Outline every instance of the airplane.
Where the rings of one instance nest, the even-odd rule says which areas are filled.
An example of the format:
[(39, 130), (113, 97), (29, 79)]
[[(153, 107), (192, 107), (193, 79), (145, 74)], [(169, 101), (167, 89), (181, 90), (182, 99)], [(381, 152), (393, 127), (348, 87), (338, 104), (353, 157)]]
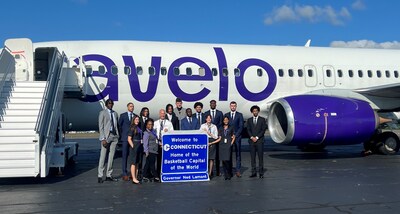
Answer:
[(400, 67), (400, 50), (360, 49), (321, 47), (301, 46), (236, 45), (228, 44), (208, 44), (138, 41), (61, 41), (32, 43), (29, 39), (10, 39), (5, 43), (18, 60), (17, 65), (24, 69), (17, 69), (16, 73), (26, 72), (19, 78), (28, 81), (44, 80), (47, 72), (34, 61), (45, 48), (55, 47), (67, 55), (68, 67), (76, 71), (68, 73), (67, 82), (72, 79), (79, 82), (80, 93), (66, 88), (62, 108), (71, 130), (80, 131), (97, 130), (97, 119), (99, 111), (103, 109), (105, 100), (109, 98), (115, 101), (114, 110), (123, 114), (129, 101), (134, 103), (136, 114), (143, 107), (149, 107), (151, 118), (158, 118), (158, 110), (163, 108), (169, 103), (174, 104), (176, 97), (181, 97), (184, 107), (193, 107), (194, 102), (201, 101), (207, 110), (207, 105), (211, 99), (217, 100), (217, 108), (225, 113), (229, 111), (229, 102), (237, 101), (239, 111), (243, 113), (245, 118), (251, 117), (250, 106), (259, 105), (261, 109), (260, 115), (268, 117), (268, 127), (272, 140), (279, 144), (295, 145), (301, 148), (322, 148), (328, 145), (346, 145), (363, 143), (369, 149), (386, 154), (394, 154), (400, 149), (400, 141), (396, 134), (390, 131), (382, 132), (381, 125), (396, 119), (393, 113), (400, 110), (400, 90), (399, 78)]

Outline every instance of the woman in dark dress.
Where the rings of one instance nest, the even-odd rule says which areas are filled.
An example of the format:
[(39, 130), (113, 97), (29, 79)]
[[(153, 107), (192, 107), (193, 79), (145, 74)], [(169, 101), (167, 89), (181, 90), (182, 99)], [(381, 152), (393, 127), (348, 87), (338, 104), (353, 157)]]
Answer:
[(223, 164), (223, 167), (225, 180), (230, 180), (232, 176), (231, 159), (231, 147), (235, 140), (234, 130), (232, 126), (229, 125), (229, 122), (230, 118), (226, 116), (223, 119), (223, 125), (219, 130), (219, 135), (221, 138), (219, 145), (219, 157)]
[(165, 112), (166, 110), (166, 119), (167, 119), (172, 123), (174, 130), (180, 130), (180, 122), (178, 118), (173, 111), (173, 105), (171, 104), (167, 104), (166, 107)]
[(137, 167), (136, 167), (139, 162), (139, 154), (138, 150), (141, 145), (142, 137), (142, 132), (140, 128), (139, 127), (139, 119), (138, 115), (133, 117), (131, 125), (130, 130), (128, 134), (128, 142), (130, 146), (130, 150), (129, 154), (128, 163), (130, 163), (132, 180), (133, 184), (138, 184), (140, 183), (138, 179), (137, 178)]

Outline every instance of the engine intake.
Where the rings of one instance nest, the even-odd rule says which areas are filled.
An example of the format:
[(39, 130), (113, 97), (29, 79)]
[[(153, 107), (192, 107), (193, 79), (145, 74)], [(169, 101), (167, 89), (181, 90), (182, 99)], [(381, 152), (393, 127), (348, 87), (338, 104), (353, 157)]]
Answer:
[(368, 140), (373, 135), (379, 124), (379, 119), (376, 113), (366, 101), (348, 98), (337, 97), (318, 95), (299, 95), (279, 99), (272, 104), (269, 111), (268, 121), (268, 125), (271, 137), (274, 142), (278, 143), (296, 145), (318, 144), (333, 145), (358, 144)]

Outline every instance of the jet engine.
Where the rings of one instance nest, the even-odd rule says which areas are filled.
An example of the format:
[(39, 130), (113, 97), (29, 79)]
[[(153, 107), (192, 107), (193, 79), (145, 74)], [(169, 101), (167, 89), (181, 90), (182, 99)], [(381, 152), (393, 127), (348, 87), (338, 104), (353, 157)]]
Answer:
[(292, 96), (279, 99), (272, 104), (269, 111), (268, 121), (268, 125), (271, 137), (274, 142), (299, 146), (306, 145), (337, 145), (358, 144), (369, 140), (379, 125), (379, 118), (377, 114), (366, 101), (348, 98), (317, 95), (300, 95), (296, 96)]

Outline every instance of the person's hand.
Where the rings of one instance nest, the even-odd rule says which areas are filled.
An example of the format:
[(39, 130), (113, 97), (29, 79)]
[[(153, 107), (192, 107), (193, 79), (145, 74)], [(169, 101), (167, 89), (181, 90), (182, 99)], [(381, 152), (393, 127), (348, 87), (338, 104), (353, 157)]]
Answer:
[(168, 128), (164, 128), (164, 132), (168, 132)]
[(107, 141), (106, 140), (102, 140), (101, 142), (103, 147), (106, 148), (107, 148)]
[(149, 152), (146, 152), (145, 156), (146, 155), (147, 158), (149, 156)]

